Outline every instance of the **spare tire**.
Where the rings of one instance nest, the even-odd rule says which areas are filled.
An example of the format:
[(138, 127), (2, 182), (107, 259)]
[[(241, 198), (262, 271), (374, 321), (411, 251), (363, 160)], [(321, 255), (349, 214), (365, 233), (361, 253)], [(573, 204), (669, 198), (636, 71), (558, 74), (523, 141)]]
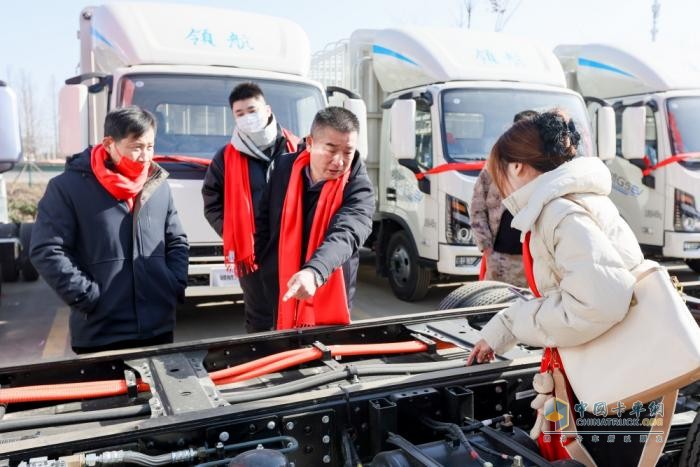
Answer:
[[(524, 295), (528, 295), (530, 292), (524, 289), (517, 288), (509, 284), (496, 281), (477, 281), (475, 282), (467, 283), (454, 290), (443, 299), (440, 303), (438, 309), (443, 310), (511, 303), (520, 297), (510, 289), (516, 289)], [(467, 319), (471, 326), (480, 329), (494, 313), (483, 313)]]

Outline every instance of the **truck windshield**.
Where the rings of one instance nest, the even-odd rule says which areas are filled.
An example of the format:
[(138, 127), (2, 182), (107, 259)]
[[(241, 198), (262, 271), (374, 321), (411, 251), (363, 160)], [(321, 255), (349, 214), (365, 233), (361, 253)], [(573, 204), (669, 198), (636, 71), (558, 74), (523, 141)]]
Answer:
[(554, 108), (560, 108), (573, 118), (577, 128), (583, 137), (579, 148), (579, 155), (591, 155), (591, 140), (585, 108), (581, 99), (574, 95), (561, 93), (517, 90), (465, 89), (455, 89), (443, 92), (442, 97), (443, 126), (442, 133), (444, 152), (448, 161), (483, 160), (487, 157), (498, 137), (512, 125), (514, 116), (519, 112), (526, 110), (544, 111)]
[[(120, 82), (118, 101), (120, 106), (137, 105), (153, 112), (158, 121), (155, 149), (157, 155), (180, 155), (210, 158), (230, 140), (235, 123), (228, 102), (228, 96), (236, 85), (249, 79), (237, 77), (153, 74), (126, 75)], [(308, 133), (315, 113), (325, 105), (320, 88), (290, 81), (255, 80), (263, 90), (267, 102), (272, 108), (278, 122), (293, 133), (302, 137)]]
[[(692, 97), (681, 97), (668, 99), (667, 104), (669, 127), (673, 154), (679, 154), (700, 152), (700, 96), (694, 96)], [(684, 167), (694, 170), (700, 170), (700, 158), (694, 158), (680, 162)]]

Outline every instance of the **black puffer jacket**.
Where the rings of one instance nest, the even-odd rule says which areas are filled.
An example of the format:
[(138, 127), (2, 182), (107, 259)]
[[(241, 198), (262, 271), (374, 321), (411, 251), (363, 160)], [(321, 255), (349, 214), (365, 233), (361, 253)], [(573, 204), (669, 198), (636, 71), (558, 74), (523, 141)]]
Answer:
[(119, 202), (105, 190), (94, 175), (90, 165), (90, 147), (83, 152), (68, 159), (64, 173), (51, 180), (38, 207), (38, 216), (32, 232), (31, 260), (44, 279), (71, 308), (70, 327), (73, 347), (94, 347), (121, 341), (147, 339), (174, 330), (176, 300), (184, 298), (188, 267), (188, 242), (174, 206), (165, 171), (155, 164), (131, 214), (125, 201)]

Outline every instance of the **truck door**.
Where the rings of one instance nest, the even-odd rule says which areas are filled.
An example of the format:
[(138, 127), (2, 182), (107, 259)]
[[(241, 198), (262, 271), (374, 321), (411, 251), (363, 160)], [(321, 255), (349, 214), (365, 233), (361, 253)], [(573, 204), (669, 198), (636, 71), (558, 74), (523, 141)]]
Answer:
[[(659, 247), (663, 245), (664, 195), (665, 181), (663, 171), (654, 172), (651, 177), (643, 177), (643, 169), (649, 165), (655, 165), (659, 159), (658, 131), (661, 127), (660, 116), (653, 105), (645, 104), (644, 147), (645, 158), (634, 158), (629, 155), (623, 154), (622, 142), (623, 132), (631, 130), (623, 128), (623, 120), (622, 115), (625, 108), (624, 104), (632, 104), (629, 100), (616, 108), (617, 147), (616, 156), (609, 164), (612, 177), (612, 187), (611, 198), (620, 211), (622, 216), (633, 230), (640, 244)], [(639, 101), (638, 97), (633, 100)]]
[[(438, 206), (437, 197), (438, 189), (436, 180), (426, 180), (419, 184), (415, 176), (409, 169), (397, 165), (392, 172), (392, 184), (396, 192), (396, 206), (399, 212), (404, 214), (417, 248), (419, 257), (438, 260)], [(424, 171), (433, 168), (434, 162), (433, 131), (433, 119), (430, 104), (422, 99), (416, 99), (415, 126), (415, 161), (420, 170)]]

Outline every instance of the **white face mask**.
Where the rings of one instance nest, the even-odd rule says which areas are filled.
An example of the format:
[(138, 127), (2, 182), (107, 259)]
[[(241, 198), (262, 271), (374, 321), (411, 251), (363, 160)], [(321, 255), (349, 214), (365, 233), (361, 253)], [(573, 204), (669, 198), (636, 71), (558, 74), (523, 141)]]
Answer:
[(243, 132), (248, 134), (252, 134), (260, 131), (264, 129), (268, 122), (269, 118), (259, 111), (254, 112), (246, 114), (236, 119), (236, 123), (239, 130)]

